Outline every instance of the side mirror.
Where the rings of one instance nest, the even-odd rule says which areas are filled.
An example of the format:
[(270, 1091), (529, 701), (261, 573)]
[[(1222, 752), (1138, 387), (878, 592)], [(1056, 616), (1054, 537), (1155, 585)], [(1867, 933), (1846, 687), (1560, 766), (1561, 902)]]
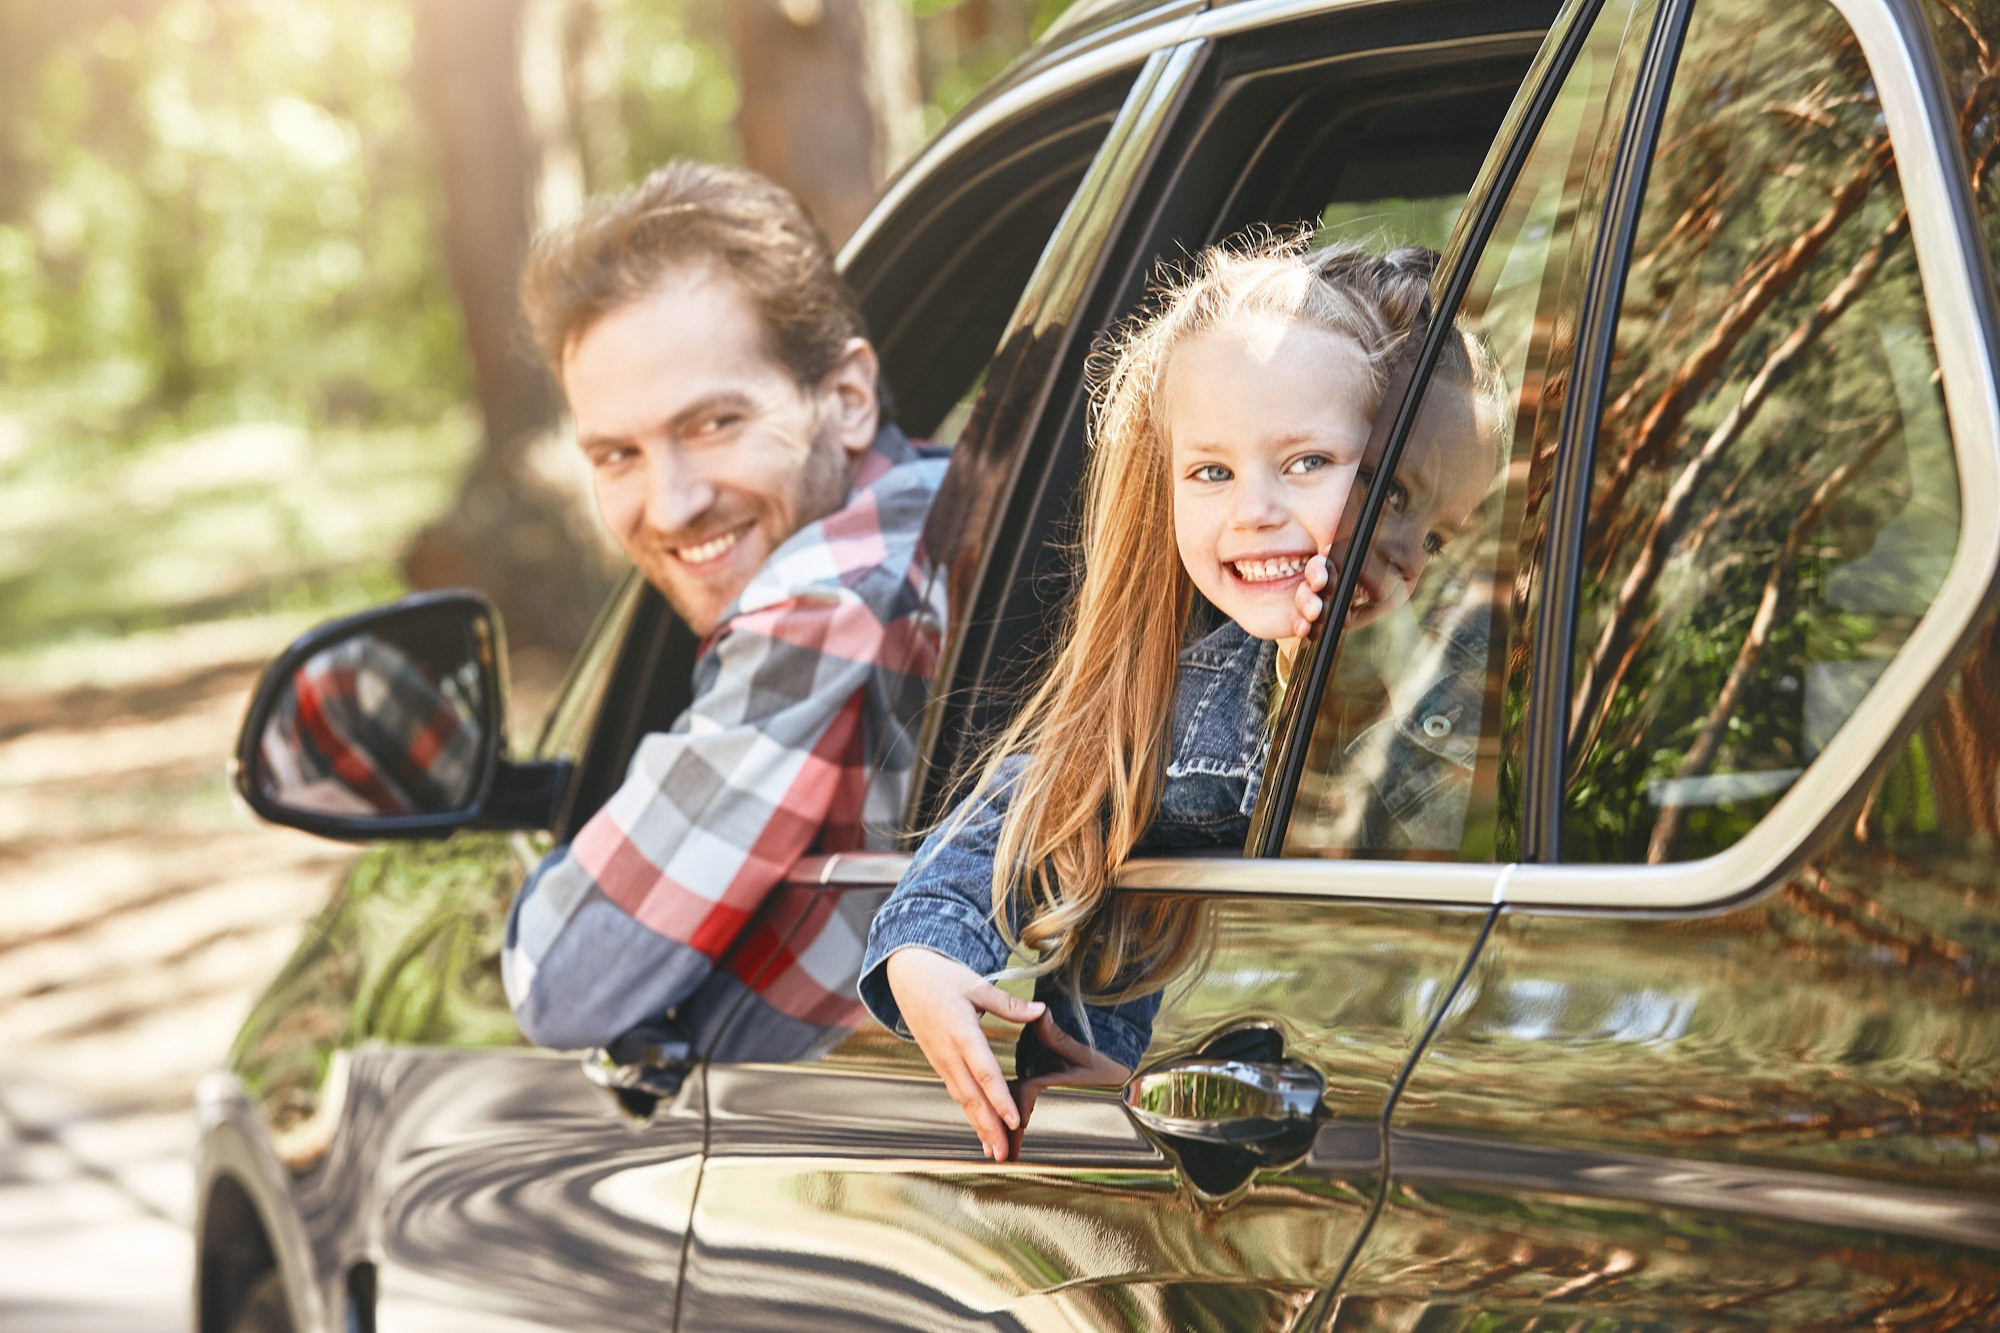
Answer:
[(465, 826), (544, 827), (567, 765), (513, 765), (505, 761), (500, 627), (491, 606), (475, 593), (423, 593), (318, 627), (300, 638), (267, 668), (254, 694), (236, 747), (232, 776), (236, 791), (257, 815), (272, 822), (343, 840), (434, 837)]

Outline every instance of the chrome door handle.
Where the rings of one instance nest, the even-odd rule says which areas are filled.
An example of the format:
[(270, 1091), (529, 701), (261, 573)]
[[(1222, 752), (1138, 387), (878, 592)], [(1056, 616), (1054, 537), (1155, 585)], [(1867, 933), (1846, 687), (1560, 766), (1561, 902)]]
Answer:
[(1295, 1157), (1310, 1140), (1318, 1115), (1325, 1082), (1316, 1071), (1295, 1062), (1265, 1062), (1203, 1056), (1179, 1060), (1135, 1076), (1124, 1086), (1124, 1103), (1141, 1126), (1160, 1139), (1249, 1150), (1256, 1155)]
[(661, 1101), (675, 1097), (694, 1066), (692, 1042), (679, 1020), (663, 1018), (627, 1031), (607, 1048), (595, 1048), (585, 1053), (580, 1064), (584, 1075), (592, 1083), (608, 1091), (627, 1113), (643, 1121), (651, 1116)]

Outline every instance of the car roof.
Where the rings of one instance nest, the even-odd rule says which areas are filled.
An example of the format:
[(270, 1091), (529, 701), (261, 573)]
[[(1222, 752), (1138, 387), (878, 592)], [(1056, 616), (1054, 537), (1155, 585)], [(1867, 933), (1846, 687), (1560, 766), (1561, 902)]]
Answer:
[(938, 166), (990, 131), (1099, 79), (1136, 66), (1155, 50), (1196, 35), (1210, 36), (1321, 11), (1362, 4), (1370, 0), (1080, 0), (1052, 23), (1042, 36), (963, 107), (886, 185), (875, 206), (840, 248), (843, 267), (874, 238), (883, 220)]

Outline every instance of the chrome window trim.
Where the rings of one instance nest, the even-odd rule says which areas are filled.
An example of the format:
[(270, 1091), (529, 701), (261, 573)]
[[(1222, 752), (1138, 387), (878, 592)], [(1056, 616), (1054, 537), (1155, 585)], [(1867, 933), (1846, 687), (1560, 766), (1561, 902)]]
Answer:
[(1196, 858), (1137, 858), (1127, 863), (1116, 880), (1120, 890), (1221, 895), (1235, 897), (1273, 897), (1357, 900), (1416, 906), (1454, 906), (1485, 909), (1497, 904), (1516, 867), (1497, 863), (1346, 861), (1221, 856)]
[[(1128, 862), (1116, 880), (1119, 890), (1240, 897), (1277, 897), (1355, 900), (1410, 905), (1488, 908), (1499, 903), (1507, 881), (1522, 868), (1490, 863), (1416, 862), (1330, 862), (1314, 860), (1255, 859), (1229, 854), (1186, 858), (1136, 858)], [(858, 852), (802, 859), (793, 867), (788, 884), (858, 889), (890, 887), (898, 881), (914, 860), (903, 853)], [(1337, 867), (1352, 864), (1356, 872), (1344, 873)]]

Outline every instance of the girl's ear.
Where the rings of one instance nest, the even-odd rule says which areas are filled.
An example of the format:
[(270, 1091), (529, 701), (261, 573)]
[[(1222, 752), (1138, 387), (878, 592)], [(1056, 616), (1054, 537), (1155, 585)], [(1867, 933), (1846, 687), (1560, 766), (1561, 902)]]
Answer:
[(855, 337), (847, 342), (838, 361), (820, 382), (820, 395), (831, 411), (841, 446), (852, 457), (858, 457), (871, 447), (880, 424), (878, 395), (879, 361), (873, 345), (863, 338)]

